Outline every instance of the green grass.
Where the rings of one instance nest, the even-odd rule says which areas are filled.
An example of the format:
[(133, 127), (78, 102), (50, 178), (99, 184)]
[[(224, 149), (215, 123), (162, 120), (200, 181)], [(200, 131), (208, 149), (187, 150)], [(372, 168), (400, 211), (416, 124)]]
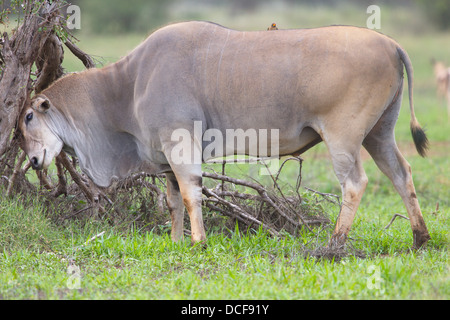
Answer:
[[(450, 220), (449, 198), (450, 182), (450, 127), (446, 118), (445, 104), (436, 97), (430, 58), (444, 59), (450, 48), (450, 34), (438, 33), (411, 34), (406, 31), (408, 19), (399, 10), (384, 14), (389, 18), (382, 31), (393, 36), (408, 52), (413, 62), (415, 71), (415, 101), (417, 118), (426, 127), (431, 143), (430, 158), (420, 158), (412, 148), (409, 126), (409, 110), (405, 98), (396, 130), (399, 147), (412, 165), (415, 183), (424, 216), (432, 238), (426, 250), (411, 252), (412, 234), (408, 220), (397, 219), (390, 229), (384, 230), (394, 213), (406, 214), (402, 201), (388, 180), (369, 158), (363, 163), (370, 181), (350, 233), (352, 247), (366, 254), (365, 260), (351, 255), (337, 262), (305, 256), (305, 245), (316, 241), (314, 236), (305, 232), (302, 236), (275, 239), (260, 231), (251, 231), (247, 234), (231, 231), (223, 233), (208, 230), (207, 247), (191, 247), (189, 239), (179, 244), (172, 243), (168, 234), (114, 227), (110, 222), (97, 219), (69, 220), (56, 224), (58, 220), (46, 209), (53, 205), (33, 194), (7, 200), (0, 191), (0, 299), (437, 299), (448, 300), (450, 296), (449, 232)], [(274, 20), (280, 26), (309, 27), (335, 23), (364, 25), (365, 17), (351, 18), (344, 11), (294, 10), (288, 12), (282, 8), (250, 14), (241, 14), (232, 19), (227, 11), (206, 9), (200, 13), (191, 11), (192, 18), (211, 20), (239, 29), (263, 29)], [(304, 154), (303, 185), (324, 192), (340, 194), (340, 188), (334, 174), (324, 146), (320, 145)], [(100, 36), (82, 33), (80, 47), (105, 63), (113, 62), (131, 50), (144, 39), (146, 35)], [(69, 260), (80, 268), (80, 289), (70, 290)], [(82, 70), (82, 65), (66, 50), (65, 68), (69, 71)], [(281, 176), (285, 183), (295, 184), (296, 167), (290, 164)], [(228, 166), (227, 173), (231, 175), (253, 175), (247, 167)], [(338, 213), (335, 206), (329, 206), (329, 215), (334, 222)], [(87, 244), (86, 240), (104, 231), (103, 236)], [(53, 211), (64, 213), (65, 208), (61, 206)], [(400, 20), (398, 30), (394, 21), (397, 15)], [(325, 246), (325, 236), (318, 240)]]
[[(360, 246), (371, 256), (365, 260), (350, 256), (338, 262), (307, 257), (302, 253), (304, 240), (287, 236), (281, 239), (271, 238), (261, 231), (253, 232), (246, 235), (235, 233), (229, 238), (219, 234), (210, 234), (206, 249), (201, 246), (191, 247), (189, 241), (177, 244), (172, 243), (169, 237), (135, 231), (126, 234), (120, 233), (105, 224), (93, 221), (82, 227), (74, 225), (69, 228), (62, 228), (52, 225), (42, 212), (42, 206), (34, 201), (17, 206), (18, 201), (2, 200), (3, 208), (0, 223), (0, 239), (3, 249), (0, 255), (0, 298), (9, 299), (356, 299), (448, 299), (450, 292), (450, 272), (448, 251), (444, 249), (448, 242), (448, 236), (440, 235), (444, 228), (436, 225), (445, 222), (435, 218), (428, 221), (433, 238), (428, 249), (418, 252), (409, 252), (410, 241), (408, 227), (398, 223), (388, 232), (383, 232), (379, 222), (365, 218), (358, 219), (355, 223), (355, 232), (362, 240)], [(68, 289), (68, 259), (73, 259), (81, 272), (80, 290)], [(380, 273), (375, 282), (380, 288), (372, 288), (367, 284), (375, 277), (373, 269)], [(104, 236), (84, 245), (87, 239), (104, 230)]]
[[(369, 164), (366, 168), (369, 176), (376, 176), (366, 193), (350, 234), (352, 247), (367, 254), (365, 259), (349, 256), (340, 261), (320, 260), (306, 255), (304, 246), (315, 238), (306, 232), (298, 238), (287, 236), (275, 240), (261, 231), (251, 231), (247, 234), (232, 231), (230, 237), (225, 234), (209, 233), (206, 249), (201, 246), (191, 247), (189, 239), (179, 244), (172, 243), (168, 234), (162, 235), (138, 230), (120, 231), (105, 221), (90, 219), (84, 222), (69, 221), (63, 226), (54, 224), (54, 218), (46, 214), (45, 205), (33, 195), (13, 200), (0, 198), (0, 298), (7, 299), (445, 299), (450, 296), (449, 233), (448, 182), (435, 183), (433, 176), (441, 171), (440, 167), (421, 164), (423, 159), (412, 157), (420, 174), (416, 183), (426, 221), (432, 237), (426, 250), (411, 252), (412, 235), (408, 220), (396, 220), (389, 230), (383, 230), (395, 212), (405, 213), (399, 197), (383, 176), (377, 176), (376, 169)], [(68, 266), (71, 258), (80, 269), (80, 289), (72, 290), (68, 288)], [(315, 167), (327, 167), (326, 159), (315, 161)], [(104, 231), (103, 236), (87, 244), (87, 240)], [(431, 160), (435, 163), (448, 163), (448, 158)], [(331, 185), (327, 176), (315, 178)], [(336, 219), (337, 210), (330, 210), (331, 219)], [(440, 210), (434, 214), (436, 201), (440, 201)], [(326, 240), (321, 238), (323, 246)]]

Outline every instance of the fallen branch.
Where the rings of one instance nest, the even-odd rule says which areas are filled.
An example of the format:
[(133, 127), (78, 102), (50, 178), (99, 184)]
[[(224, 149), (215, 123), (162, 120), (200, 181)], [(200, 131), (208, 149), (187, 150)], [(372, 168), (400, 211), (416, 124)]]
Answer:
[[(334, 204), (341, 206), (340, 197), (337, 195), (329, 193), (323, 193), (307, 187), (304, 188), (309, 191), (314, 193), (315, 194), (321, 195), (323, 197), (328, 201)], [(330, 198), (335, 198), (336, 200), (336, 201), (329, 199)]]
[(89, 239), (85, 242), (84, 246), (88, 244), (93, 241), (102, 236), (107, 232), (104, 231), (100, 233)]
[[(313, 232), (312, 230), (305, 221), (301, 215), (297, 213), (296, 209), (292, 206), (291, 202), (287, 200), (279, 185), (277, 182), (278, 178), (285, 163), (290, 160), (298, 160), (300, 164), (300, 171), (299, 175), (300, 183), (298, 179), (297, 181), (297, 185), (296, 190), (300, 203), (301, 201), (301, 197), (298, 191), (299, 186), (300, 188), (301, 179), (301, 175), (302, 159), (300, 158), (289, 158), (283, 162), (278, 171), (276, 179), (271, 173), (270, 176), (274, 183), (274, 187), (278, 189), (279, 193), (284, 200), (287, 205), (286, 208), (298, 216), (299, 220), (307, 227), (309, 231)], [(266, 168), (270, 174), (270, 172), (269, 168), (265, 162), (264, 164)]]
[(283, 217), (287, 220), (294, 225), (299, 226), (299, 224), (285, 213), (276, 203), (275, 199), (270, 197), (266, 189), (262, 186), (258, 184), (251, 182), (239, 179), (237, 179), (222, 175), (203, 172), (203, 177), (230, 182), (234, 184), (248, 187), (257, 191), (263, 200), (269, 204)]
[(238, 220), (244, 221), (248, 223), (249, 221), (258, 225), (259, 226), (261, 226), (268, 231), (271, 235), (278, 236), (279, 234), (277, 231), (272, 228), (268, 226), (263, 224), (262, 222), (255, 218), (250, 214), (237, 205), (220, 197), (212, 191), (205, 187), (203, 187), (203, 193), (208, 197), (213, 197), (218, 200), (218, 202), (222, 203), (230, 207), (234, 213), (233, 217), (240, 217), (240, 219)]
[[(306, 215), (302, 211), (302, 199), (297, 189), (296, 196), (285, 196), (277, 181), (280, 172), (277, 173), (277, 178), (271, 176), (273, 181), (275, 190), (273, 192), (269, 192), (266, 187), (258, 183), (230, 177), (223, 174), (204, 172), (202, 177), (220, 181), (214, 188), (210, 189), (203, 187), (203, 193), (207, 198), (203, 201), (205, 206), (222, 214), (226, 215), (243, 222), (248, 225), (255, 224), (264, 228), (268, 229), (271, 234), (278, 234), (283, 229), (291, 233), (305, 226), (309, 231), (314, 232), (309, 225), (320, 225), (329, 223), (329, 218)], [(239, 191), (235, 189), (240, 186), (251, 190), (245, 191)], [(225, 188), (224, 183), (226, 182), (232, 186)], [(301, 158), (294, 159), (301, 162)], [(301, 171), (299, 175), (301, 182)], [(224, 167), (221, 172), (225, 172)], [(257, 192), (254, 195), (252, 191)]]
[(47, 174), (47, 170), (39, 170), (41, 171), (36, 171), (36, 174), (40, 182), (40, 185), (46, 189), (47, 190), (52, 190), (53, 188), (53, 186), (50, 179)]
[(86, 185), (80, 175), (72, 165), (72, 164), (68, 159), (65, 153), (62, 151), (58, 157), (57, 156), (58, 159), (64, 167), (69, 173), (72, 179), (80, 188), (83, 193), (91, 204), (95, 205), (99, 210), (101, 213), (105, 213), (105, 209), (98, 202), (98, 196), (94, 195), (94, 194), (90, 188)]

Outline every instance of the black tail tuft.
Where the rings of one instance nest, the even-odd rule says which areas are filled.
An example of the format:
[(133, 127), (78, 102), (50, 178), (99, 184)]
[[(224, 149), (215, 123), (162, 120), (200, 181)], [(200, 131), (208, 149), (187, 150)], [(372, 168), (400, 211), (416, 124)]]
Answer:
[(424, 130), (423, 130), (417, 122), (418, 121), (413, 121), (415, 122), (411, 122), (411, 131), (413, 139), (414, 142), (417, 150), (420, 156), (425, 157), (426, 157), (426, 153), (429, 148), (429, 142)]

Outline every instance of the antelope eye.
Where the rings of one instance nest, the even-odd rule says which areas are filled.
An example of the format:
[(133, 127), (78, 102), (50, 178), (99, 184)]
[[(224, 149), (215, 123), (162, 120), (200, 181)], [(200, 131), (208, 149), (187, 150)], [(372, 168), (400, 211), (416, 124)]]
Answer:
[(26, 115), (26, 124), (28, 124), (33, 118), (33, 114), (32, 112)]

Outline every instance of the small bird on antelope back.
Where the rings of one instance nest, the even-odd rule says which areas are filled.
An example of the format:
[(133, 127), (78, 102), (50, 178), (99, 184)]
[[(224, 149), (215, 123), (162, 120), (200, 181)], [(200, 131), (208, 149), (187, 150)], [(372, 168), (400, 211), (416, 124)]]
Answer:
[(269, 31), (272, 30), (278, 30), (276, 23), (272, 23), (270, 27), (266, 29)]

